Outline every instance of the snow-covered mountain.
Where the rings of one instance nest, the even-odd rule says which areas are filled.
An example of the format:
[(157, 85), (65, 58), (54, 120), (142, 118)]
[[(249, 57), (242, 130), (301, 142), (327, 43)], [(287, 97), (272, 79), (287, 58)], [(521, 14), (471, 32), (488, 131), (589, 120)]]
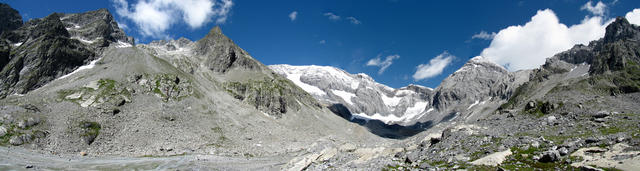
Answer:
[(396, 89), (387, 86), (376, 82), (369, 76), (363, 73), (351, 74), (337, 68), (328, 66), (296, 66), (284, 65), (274, 65), (268, 66), (275, 72), (284, 76), (328, 106), (335, 104), (342, 104), (350, 111), (350, 119), (377, 120), (381, 121), (387, 124), (395, 124), (406, 125), (411, 124), (427, 112), (431, 97), (433, 93), (433, 89), (417, 85), (410, 85), (402, 88)]
[(457, 118), (465, 120), (474, 114), (494, 110), (508, 98), (517, 86), (528, 80), (529, 71), (509, 72), (501, 66), (479, 56), (471, 59), (462, 67), (443, 81), (441, 85), (434, 89), (413, 84), (397, 89), (375, 82), (372, 78), (363, 73), (351, 74), (334, 67), (309, 65), (311, 66), (274, 65), (268, 66), (275, 72), (284, 76), (328, 106), (339, 104), (347, 108), (349, 114), (339, 114), (350, 119), (377, 120), (389, 125), (395, 124), (407, 126), (419, 123), (451, 121)]

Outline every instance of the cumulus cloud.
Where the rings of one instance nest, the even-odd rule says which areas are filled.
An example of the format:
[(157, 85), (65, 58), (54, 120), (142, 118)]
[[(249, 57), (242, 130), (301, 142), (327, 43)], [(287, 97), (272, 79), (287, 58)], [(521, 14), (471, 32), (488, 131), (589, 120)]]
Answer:
[(524, 25), (511, 26), (501, 30), (494, 37), (489, 47), (485, 48), (481, 53), (482, 56), (505, 67), (511, 71), (526, 69), (536, 68), (543, 64), (546, 58), (550, 57), (557, 53), (564, 51), (572, 47), (576, 44), (587, 44), (591, 41), (604, 37), (606, 25), (614, 20), (606, 20), (601, 16), (586, 17), (578, 24), (568, 27), (560, 22), (555, 13), (549, 9), (544, 10), (540, 10)]
[(214, 19), (217, 24), (226, 22), (229, 13), (233, 4), (232, 0), (223, 0), (219, 1), (215, 0), (140, 0), (134, 4), (130, 4), (125, 0), (113, 0), (116, 13), (122, 17), (133, 21), (140, 31), (143, 36), (160, 37), (165, 37), (165, 32), (172, 25), (181, 21), (185, 23), (192, 28), (198, 28)]
[(295, 21), (297, 17), (298, 12), (296, 11), (291, 12), (289, 15), (288, 15), (291, 21)]
[(333, 13), (329, 12), (325, 13), (324, 12), (324, 16), (326, 16), (331, 20), (336, 21), (341, 19), (341, 17)]
[(350, 21), (352, 24), (357, 24), (355, 25), (361, 24), (361, 22), (355, 18), (353, 17), (347, 17), (346, 19)]
[(631, 24), (640, 25), (640, 9), (635, 9), (631, 11), (627, 13), (626, 13), (625, 17)]
[(379, 55), (375, 58), (369, 60), (366, 65), (369, 66), (376, 66), (380, 67), (378, 74), (382, 74), (393, 62), (393, 60), (400, 58), (400, 56), (396, 54), (394, 55), (390, 55), (385, 58), (385, 60), (382, 60), (380, 55)]
[(472, 39), (479, 39), (490, 40), (494, 38), (496, 34), (495, 32), (489, 33), (485, 31), (481, 31), (481, 32), (472, 36)]
[(317, 43), (322, 44), (326, 44), (326, 40), (321, 40)]
[(455, 56), (452, 55), (445, 51), (434, 58), (430, 60), (431, 61), (427, 64), (421, 64), (417, 66), (417, 70), (416, 71), (412, 77), (417, 81), (433, 77), (438, 75), (442, 73), (444, 68), (450, 64), (455, 57)]
[(581, 7), (581, 10), (586, 10), (593, 14), (593, 15), (602, 16), (604, 15), (607, 9), (607, 5), (599, 1), (594, 5), (593, 6), (591, 1), (589, 1)]

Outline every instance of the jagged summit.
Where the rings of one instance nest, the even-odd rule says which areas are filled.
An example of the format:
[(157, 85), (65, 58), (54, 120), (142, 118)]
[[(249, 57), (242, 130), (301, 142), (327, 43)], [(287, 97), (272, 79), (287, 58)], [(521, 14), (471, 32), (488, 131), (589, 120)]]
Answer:
[(0, 3), (0, 34), (1, 34), (6, 31), (13, 30), (14, 30), (22, 26), (23, 22), (21, 17), (18, 11), (12, 8), (7, 4), (3, 3)]
[(606, 32), (604, 38), (604, 43), (610, 43), (616, 41), (629, 39), (632, 40), (639, 40), (640, 38), (640, 34), (638, 34), (638, 26), (633, 25), (628, 22), (626, 18), (622, 17), (617, 17), (615, 21), (610, 24), (606, 27)]
[(206, 57), (205, 58), (205, 65), (210, 69), (215, 71), (224, 73), (233, 68), (239, 68), (256, 71), (267, 72), (268, 68), (258, 61), (252, 58), (249, 53), (242, 49), (224, 34), (222, 32), (219, 26), (215, 26), (205, 37), (195, 42), (194, 49), (194, 54)]

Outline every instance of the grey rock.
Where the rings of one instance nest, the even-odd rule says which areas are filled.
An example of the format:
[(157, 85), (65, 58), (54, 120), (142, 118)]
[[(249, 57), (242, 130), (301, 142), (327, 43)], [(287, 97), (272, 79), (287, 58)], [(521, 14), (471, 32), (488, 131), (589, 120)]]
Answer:
[(26, 121), (24, 120), (20, 120), (20, 122), (19, 120), (17, 124), (18, 128), (19, 128), (23, 129), (27, 127)]
[(603, 169), (597, 168), (590, 166), (581, 166), (580, 169), (582, 171), (604, 171)]
[(558, 150), (550, 150), (542, 153), (542, 155), (538, 161), (541, 162), (546, 163), (558, 161), (560, 157), (560, 154)]
[(592, 117), (597, 118), (604, 118), (610, 116), (610, 113), (607, 111), (600, 111), (592, 115)]
[(537, 141), (533, 141), (532, 143), (531, 141), (531, 146), (535, 148), (536, 148), (540, 147), (540, 143)]
[(599, 139), (595, 138), (587, 138), (586, 140), (585, 138), (585, 143), (589, 144), (594, 143), (596, 143), (600, 141)]
[(548, 122), (552, 123), (556, 121), (556, 117), (554, 116), (551, 116), (547, 117), (547, 122)]
[(429, 169), (433, 167), (426, 162), (422, 162), (424, 163), (420, 163), (418, 166), (418, 168), (423, 169)]
[(27, 127), (36, 125), (40, 123), (40, 119), (39, 118), (29, 117), (26, 121), (26, 125)]
[(408, 163), (413, 163), (418, 162), (420, 155), (418, 152), (411, 152), (413, 153), (409, 153), (406, 155), (405, 162)]
[(24, 143), (23, 139), (19, 136), (12, 136), (9, 141), (10, 144), (15, 146), (22, 145)]
[(6, 126), (0, 126), (0, 137), (1, 137), (7, 134), (8, 132), (7, 128), (4, 127)]
[(564, 147), (560, 147), (562, 148), (558, 149), (559, 154), (563, 156), (568, 154), (569, 152), (570, 151), (566, 148)]
[(597, 123), (602, 123), (606, 122), (606, 119), (604, 118), (596, 118), (592, 120)]

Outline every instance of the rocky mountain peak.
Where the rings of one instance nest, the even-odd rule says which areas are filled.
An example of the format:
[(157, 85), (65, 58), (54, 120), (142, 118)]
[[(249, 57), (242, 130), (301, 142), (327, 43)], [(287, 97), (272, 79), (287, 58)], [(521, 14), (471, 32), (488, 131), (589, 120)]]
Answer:
[(195, 43), (194, 51), (196, 55), (206, 56), (205, 65), (211, 70), (223, 73), (232, 68), (236, 67), (251, 70), (269, 70), (253, 58), (245, 51), (236, 45), (233, 41), (223, 34), (219, 26), (213, 27), (206, 36)]
[(480, 56), (476, 56), (476, 57), (470, 59), (459, 71), (463, 71), (472, 70), (480, 66), (483, 67), (485, 67), (494, 71), (502, 72), (504, 73), (508, 72), (504, 67), (490, 60), (485, 57)]
[(13, 9), (9, 5), (4, 3), (0, 3), (0, 34), (1, 34), (6, 31), (9, 31), (14, 30), (22, 26), (22, 18), (17, 10)]
[(614, 41), (627, 39), (638, 40), (640, 39), (640, 34), (638, 34), (638, 30), (637, 27), (639, 26), (635, 26), (631, 24), (623, 17), (617, 17), (615, 21), (607, 26), (605, 35), (604, 39), (604, 43), (609, 43)]
[(112, 14), (107, 9), (103, 8), (100, 9), (83, 13), (67, 14), (61, 14), (60, 20), (64, 23), (66, 31), (69, 31), (71, 37), (75, 38), (99, 48), (106, 47), (113, 43), (134, 45), (134, 40), (132, 37), (128, 37), (123, 30), (119, 27)]
[(70, 37), (69, 33), (66, 29), (63, 24), (60, 20), (59, 14), (55, 13), (54, 13), (42, 19), (40, 23), (34, 29), (29, 36), (30, 39), (34, 39), (39, 37), (42, 36), (59, 36)]
[(223, 34), (220, 27), (218, 26), (214, 26), (216, 27), (212, 28), (208, 34), (214, 34), (216, 35)]

